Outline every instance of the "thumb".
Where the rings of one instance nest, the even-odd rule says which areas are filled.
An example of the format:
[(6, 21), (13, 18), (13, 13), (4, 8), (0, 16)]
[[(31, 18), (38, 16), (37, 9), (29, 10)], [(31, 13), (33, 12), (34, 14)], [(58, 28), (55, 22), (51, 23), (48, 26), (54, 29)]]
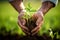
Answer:
[(36, 25), (39, 25), (41, 21), (40, 22), (40, 17), (38, 20), (37, 18)]
[(43, 17), (39, 17), (36, 22), (36, 25), (38, 25), (43, 21)]
[(24, 19), (23, 18), (22, 25), (25, 25), (26, 24), (26, 20)]

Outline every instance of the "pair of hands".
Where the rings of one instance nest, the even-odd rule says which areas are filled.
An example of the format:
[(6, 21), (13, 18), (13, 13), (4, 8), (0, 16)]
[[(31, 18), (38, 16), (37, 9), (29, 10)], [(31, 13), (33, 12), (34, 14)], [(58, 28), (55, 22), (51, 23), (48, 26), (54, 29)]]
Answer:
[[(38, 25), (33, 29), (32, 29), (31, 33), (33, 33), (31, 35), (35, 35), (39, 30), (43, 22), (43, 13), (40, 11), (36, 12), (32, 17), (35, 21), (36, 18), (36, 23), (34, 24)], [(26, 22), (26, 20), (21, 17), (24, 16), (25, 11), (24, 13), (24, 11), (20, 13), (18, 17), (18, 25), (22, 28), (23, 32), (27, 34), (28, 35), (30, 35), (29, 31), (29, 29), (25, 26)]]

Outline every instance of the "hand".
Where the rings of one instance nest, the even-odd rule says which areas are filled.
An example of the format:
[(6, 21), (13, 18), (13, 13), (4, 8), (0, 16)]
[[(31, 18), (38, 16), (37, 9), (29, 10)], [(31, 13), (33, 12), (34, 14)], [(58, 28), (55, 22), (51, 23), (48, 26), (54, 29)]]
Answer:
[(25, 12), (23, 11), (21, 11), (18, 17), (18, 25), (22, 28), (23, 32), (24, 32), (29, 35), (30, 33), (29, 34), (29, 29), (25, 26), (26, 22), (26, 20), (21, 17), (23, 17)]
[(32, 35), (35, 35), (39, 30), (43, 22), (43, 13), (40, 11), (36, 12), (32, 17), (35, 21), (36, 19), (36, 24), (37, 26), (31, 31)]

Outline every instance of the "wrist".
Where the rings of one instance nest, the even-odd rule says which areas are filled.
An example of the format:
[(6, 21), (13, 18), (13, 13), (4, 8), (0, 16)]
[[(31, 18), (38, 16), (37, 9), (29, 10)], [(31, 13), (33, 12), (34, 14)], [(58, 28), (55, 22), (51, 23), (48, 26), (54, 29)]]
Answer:
[(23, 2), (21, 2), (19, 6), (20, 8), (20, 9), (19, 13), (24, 12), (26, 12), (25, 8), (23, 4)]
[(27, 11), (23, 9), (23, 10), (20, 11), (20, 13), (25, 13)]
[(42, 6), (39, 10), (40, 12), (41, 10), (44, 16), (53, 6), (54, 5), (50, 2), (44, 2), (43, 1)]
[(25, 10), (25, 7), (22, 1), (20, 4), (21, 5), (19, 5), (22, 10)]
[(38, 11), (39, 12), (37, 13), (43, 17), (44, 16), (43, 11)]
[(25, 10), (25, 8), (23, 4), (22, 0), (11, 0), (9, 1), (11, 5), (15, 8), (18, 13), (19, 13), (23, 10)]

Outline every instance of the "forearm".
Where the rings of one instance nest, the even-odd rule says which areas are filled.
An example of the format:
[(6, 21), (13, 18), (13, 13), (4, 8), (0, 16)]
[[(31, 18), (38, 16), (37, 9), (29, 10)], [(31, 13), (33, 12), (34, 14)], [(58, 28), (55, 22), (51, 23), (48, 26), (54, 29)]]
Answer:
[(50, 2), (43, 2), (41, 8), (37, 11), (41, 11), (43, 14), (44, 15), (55, 5)]
[(14, 1), (10, 1), (10, 3), (17, 11), (19, 13), (23, 10), (25, 9), (23, 3), (23, 1), (21, 0), (12, 0)]

